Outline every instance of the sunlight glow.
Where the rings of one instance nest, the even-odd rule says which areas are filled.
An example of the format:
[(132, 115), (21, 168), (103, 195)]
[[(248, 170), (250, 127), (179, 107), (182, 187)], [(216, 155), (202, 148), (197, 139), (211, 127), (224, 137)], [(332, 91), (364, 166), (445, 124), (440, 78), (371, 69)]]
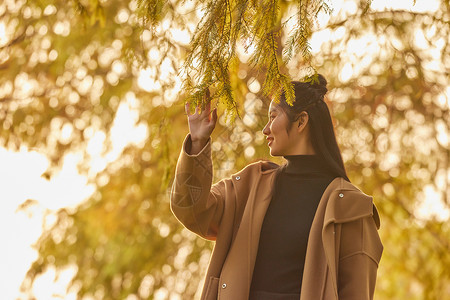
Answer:
[(18, 75), (17, 75), (14, 82), (14, 97), (20, 99), (24, 99), (30, 97), (33, 93), (38, 84), (36, 80), (32, 79), (29, 78), (27, 73), (22, 73)]
[(349, 81), (352, 77), (353, 73), (353, 68), (351, 63), (349, 62), (347, 63), (346, 63), (342, 69), (340, 74), (339, 75), (339, 80), (344, 83)]
[(244, 42), (244, 46), (242, 43), (238, 43), (236, 46), (236, 51), (239, 56), (239, 58), (243, 63), (247, 63), (250, 58), (256, 50), (256, 48), (254, 44), (249, 45), (250, 41), (248, 41), (248, 44)]
[(418, 204), (416, 208), (415, 212), (418, 218), (425, 220), (431, 219), (432, 218), (436, 218), (438, 221), (443, 222), (447, 221), (450, 217), (450, 210), (443, 201), (441, 196), (432, 185), (426, 185), (423, 192), (423, 197), (418, 197)]
[(7, 38), (6, 27), (5, 23), (4, 22), (0, 22), (0, 47), (6, 45), (8, 43), (9, 39)]
[(65, 21), (60, 21), (55, 23), (52, 29), (55, 34), (63, 36), (68, 36), (70, 33), (70, 22), (67, 20), (63, 20)]
[(142, 89), (148, 92), (158, 91), (161, 87), (161, 86), (160, 82), (155, 78), (155, 72), (154, 68), (146, 68), (148, 69), (141, 70), (138, 79), (138, 86)]
[(147, 57), (153, 62), (159, 62), (160, 58), (161, 58), (161, 54), (157, 47), (152, 47), (149, 51)]
[(437, 120), (436, 123), (436, 127), (437, 135), (436, 137), (439, 144), (443, 147), (444, 147), (448, 148), (450, 145), (450, 141), (449, 132), (447, 132), (447, 127), (444, 121), (442, 120)]
[[(60, 270), (59, 269), (57, 273), (55, 268), (50, 268), (36, 278), (32, 288), (32, 291), (36, 298), (37, 299), (60, 300), (58, 299), (73, 300), (77, 299), (76, 291), (73, 290), (68, 292), (66, 291), (66, 287), (70, 282), (75, 275), (77, 271), (77, 265), (73, 265)], [(53, 287), (50, 289), (47, 287)]]
[[(93, 192), (93, 187), (86, 185), (87, 181), (77, 174), (76, 164), (70, 163), (70, 158), (64, 160), (63, 169), (49, 181), (41, 176), (49, 166), (49, 162), (43, 154), (23, 148), (20, 152), (8, 151), (0, 147), (0, 187), (2, 194), (0, 217), (6, 226), (0, 226), (0, 238), (5, 246), (0, 256), (0, 281), (9, 283), (2, 288), (2, 299), (16, 299), (20, 284), (32, 262), (37, 258), (37, 252), (31, 247), (42, 234), (44, 220), (47, 215), (63, 207), (76, 207), (82, 199)], [(31, 199), (31, 203), (21, 210), (16, 209), (27, 199)]]
[(421, 0), (417, 0), (413, 6), (413, 0), (394, 0), (396, 1), (388, 0), (373, 0), (371, 4), (371, 9), (379, 11), (388, 10), (403, 10), (417, 12), (434, 12), (439, 9), (439, 1)]
[[(382, 35), (377, 35), (369, 34), (357, 39), (351, 39), (346, 46), (347, 57), (341, 57), (341, 59), (354, 63), (352, 65), (346, 64), (339, 75), (340, 80), (346, 82), (359, 75), (362, 70), (373, 63), (373, 54), (380, 51), (379, 45), (383, 45), (387, 43), (386, 37)], [(354, 1), (342, 0), (332, 1), (333, 10), (330, 16), (324, 15), (319, 21), (319, 28), (313, 34), (310, 40), (311, 50), (312, 54), (317, 54), (321, 52), (321, 47), (326, 41), (331, 40), (337, 41), (343, 37), (346, 29), (342, 26), (331, 32), (326, 27), (327, 23), (334, 18), (345, 19), (345, 16), (352, 14), (357, 8)], [(440, 66), (438, 62), (441, 58), (442, 48), (445, 44), (445, 41), (441, 40), (430, 43), (429, 39), (435, 34), (432, 29), (425, 32), (420, 27), (413, 24), (415, 32), (414, 45), (421, 49), (425, 49), (430, 53), (430, 58), (422, 64), (427, 71), (441, 71)], [(401, 0), (397, 1), (379, 0), (374, 0), (371, 5), (371, 11), (380, 11), (393, 10), (419, 12), (434, 12), (439, 9), (439, 1), (434, 0), (424, 1), (417, 1), (414, 6), (411, 0)], [(410, 78), (415, 78), (415, 70), (410, 69), (407, 73)], [(394, 40), (392, 45), (399, 47), (398, 42)], [(334, 50), (338, 53), (342, 51), (339, 49)], [(359, 64), (355, 64), (357, 59)]]
[(190, 36), (187, 30), (182, 30), (175, 28), (176, 29), (171, 29), (170, 32), (174, 40), (182, 44), (187, 45), (189, 44), (190, 40)]

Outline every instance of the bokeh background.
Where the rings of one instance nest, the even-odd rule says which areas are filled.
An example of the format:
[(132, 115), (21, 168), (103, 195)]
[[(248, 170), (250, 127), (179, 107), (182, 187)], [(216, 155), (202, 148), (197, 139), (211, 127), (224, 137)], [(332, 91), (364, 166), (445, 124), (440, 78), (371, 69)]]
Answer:
[[(169, 191), (182, 142), (188, 131), (184, 109), (183, 64), (189, 52), (191, 38), (210, 1), (26, 0), (5, 0), (0, 3), (0, 279), (0, 299), (194, 299), (199, 296), (199, 289), (213, 245), (189, 232), (178, 223), (169, 210)], [(375, 299), (448, 299), (450, 292), (450, 128), (450, 47), (450, 5), (448, 0), (423, 0), (381, 1), (337, 0), (327, 2), (334, 10), (318, 14), (309, 43), (312, 56), (311, 65), (329, 80), (327, 102), (335, 120), (336, 132), (351, 182), (373, 197), (381, 216), (380, 234), (385, 247), (378, 274)], [(231, 123), (224, 105), (217, 103), (220, 119), (212, 138), (215, 181), (230, 175), (254, 160), (268, 159), (281, 163), (281, 158), (271, 158), (261, 130), (267, 120), (268, 98), (261, 93), (265, 73), (248, 62), (254, 48), (242, 41), (238, 45), (230, 77), (239, 116)], [(305, 61), (298, 52), (282, 69), (296, 79), (304, 77)], [(280, 18), (288, 23), (296, 8), (296, 1), (279, 0)], [(278, 37), (280, 58), (289, 29)]]

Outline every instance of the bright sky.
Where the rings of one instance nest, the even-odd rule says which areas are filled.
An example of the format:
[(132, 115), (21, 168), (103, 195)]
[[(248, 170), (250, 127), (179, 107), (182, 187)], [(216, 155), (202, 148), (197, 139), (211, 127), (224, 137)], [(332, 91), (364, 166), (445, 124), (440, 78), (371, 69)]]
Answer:
[[(19, 287), (26, 272), (38, 255), (32, 247), (42, 233), (44, 225), (48, 228), (55, 220), (55, 212), (62, 207), (75, 207), (92, 195), (94, 187), (87, 184), (88, 179), (79, 174), (76, 167), (81, 158), (81, 153), (71, 153), (65, 156), (62, 170), (49, 181), (41, 176), (49, 164), (45, 154), (37, 150), (22, 148), (20, 152), (9, 151), (0, 147), (0, 188), (2, 196), (0, 204), (0, 218), (2, 222), (0, 229), (0, 239), (3, 245), (0, 249), (0, 284), (2, 291), (2, 299), (14, 299), (20, 296)], [(117, 112), (114, 125), (110, 133), (96, 132), (89, 143), (87, 150), (93, 162), (89, 176), (92, 178), (109, 164), (117, 159), (126, 145), (132, 143), (139, 145), (148, 137), (148, 131), (145, 125), (137, 123), (138, 102), (130, 92), (122, 101)], [(65, 271), (58, 284), (51, 284), (55, 279), (55, 271), (51, 270), (40, 278), (34, 289), (37, 300), (61, 299), (56, 293), (66, 299), (75, 299), (75, 294), (65, 295), (64, 286), (76, 270), (70, 267)], [(395, 9), (404, 9), (424, 12), (435, 11), (439, 5), (437, 0), (420, 0), (412, 7), (413, 0), (373, 0), (372, 9), (382, 10), (387, 7)], [(420, 214), (425, 216), (429, 212), (445, 212), (440, 216), (449, 219), (449, 211), (444, 209), (437, 193), (430, 185), (424, 192), (428, 201), (423, 203), (419, 210)], [(137, 83), (144, 89), (150, 91), (159, 88), (159, 83), (154, 79), (151, 69), (142, 71)], [(334, 14), (353, 11), (357, 8), (352, 1), (333, 0)], [(311, 42), (314, 51), (320, 50), (320, 41), (326, 38), (326, 33), (318, 33)], [(111, 151), (102, 155), (106, 134), (111, 135), (113, 146)], [(4, 23), (0, 23), (0, 46), (7, 40), (7, 33)], [(18, 210), (19, 206), (28, 199), (32, 199), (38, 201), (24, 210)], [(355, 71), (350, 66), (340, 74), (342, 80), (347, 78)], [(150, 51), (149, 57), (158, 59), (158, 51)], [(173, 71), (169, 69), (162, 72), (162, 76), (168, 76)], [(325, 16), (322, 22), (326, 23), (328, 17)], [(183, 32), (180, 36), (186, 36)]]
[[(37, 252), (31, 247), (37, 240), (42, 233), (44, 227), (49, 228), (55, 221), (55, 213), (61, 208), (74, 208), (93, 194), (95, 188), (87, 183), (89, 179), (80, 175), (77, 169), (77, 165), (82, 158), (81, 153), (70, 153), (65, 156), (62, 170), (48, 181), (41, 176), (48, 167), (49, 162), (44, 153), (24, 148), (20, 152), (9, 151), (0, 147), (0, 188), (3, 198), (0, 204), (0, 217), (3, 226), (0, 227), (0, 239), (4, 246), (0, 247), (0, 285), (2, 289), (2, 299), (16, 299), (19, 295), (19, 287), (32, 262), (37, 258)], [(119, 106), (110, 135), (113, 149), (105, 154), (101, 155), (104, 146), (105, 134), (100, 131), (94, 134), (87, 147), (87, 151), (92, 160), (91, 169), (88, 175), (92, 178), (109, 164), (117, 159), (125, 147), (130, 144), (139, 145), (149, 137), (147, 127), (143, 124), (138, 124), (138, 103), (133, 93), (128, 93)], [(62, 299), (54, 295), (64, 295), (64, 299), (72, 298), (76, 295), (67, 296), (61, 287), (61, 283), (68, 282), (74, 273), (74, 268), (66, 270), (59, 279), (58, 284), (51, 284), (55, 279), (55, 273), (52, 269), (38, 280), (33, 290), (38, 300)], [(24, 210), (18, 210), (18, 206), (29, 199), (38, 201)]]

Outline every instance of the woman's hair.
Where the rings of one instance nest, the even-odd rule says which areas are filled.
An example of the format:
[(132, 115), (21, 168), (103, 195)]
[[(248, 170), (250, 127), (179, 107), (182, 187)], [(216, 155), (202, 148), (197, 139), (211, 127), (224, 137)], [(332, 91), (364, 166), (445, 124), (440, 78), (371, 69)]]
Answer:
[(306, 111), (309, 117), (310, 134), (312, 145), (316, 153), (326, 164), (334, 175), (341, 177), (349, 181), (344, 165), (339, 147), (337, 143), (331, 116), (327, 105), (323, 99), (328, 90), (326, 89), (327, 81), (321, 74), (311, 76), (310, 81), (306, 82), (292, 81), (295, 93), (295, 101), (292, 106), (286, 102), (285, 93), (283, 92), (280, 98), (279, 107), (283, 109), (291, 123), (297, 121), (301, 112)]

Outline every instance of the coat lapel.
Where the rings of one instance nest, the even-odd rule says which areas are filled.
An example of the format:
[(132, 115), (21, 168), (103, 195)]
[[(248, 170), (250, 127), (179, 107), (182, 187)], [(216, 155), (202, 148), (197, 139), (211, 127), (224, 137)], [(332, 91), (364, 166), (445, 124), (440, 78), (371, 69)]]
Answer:
[[(222, 270), (222, 277), (227, 279), (236, 288), (232, 290), (228, 289), (222, 290), (220, 294), (226, 299), (242, 299), (243, 293), (249, 293), (257, 251), (262, 223), (271, 198), (272, 185), (275, 173), (273, 170), (265, 171), (258, 169), (259, 174), (246, 174), (250, 177), (256, 176), (257, 180), (249, 186), (250, 182), (246, 182), (247, 178), (232, 176), (234, 186), (238, 187), (236, 191), (238, 196), (240, 191), (249, 188), (248, 197), (236, 237), (232, 244)], [(242, 199), (237, 201), (244, 201)]]
[(330, 270), (329, 274), (330, 274), (333, 287), (334, 296), (338, 299), (337, 275), (336, 254), (336, 249), (335, 245), (336, 241), (335, 236), (335, 230), (334, 221), (335, 221), (333, 213), (330, 213), (330, 204), (335, 202), (336, 193), (338, 193), (340, 188), (342, 184), (343, 179), (338, 177), (328, 186), (326, 194), (326, 202), (323, 196), (320, 202), (325, 202), (325, 209), (324, 214), (320, 214), (323, 218), (322, 238), (322, 242), (325, 256), (327, 264)]
[[(329, 229), (325, 227), (324, 216), (326, 213), (328, 201), (331, 194), (340, 186), (342, 178), (337, 177), (326, 188), (321, 198), (312, 223), (309, 235), (307, 248), (302, 286), (301, 291), (301, 300), (306, 299), (322, 299), (327, 270), (327, 266), (335, 257), (334, 251), (335, 249), (334, 244), (329, 242)], [(331, 229), (332, 242), (334, 241), (333, 232)], [(333, 266), (335, 263), (333, 260)]]

